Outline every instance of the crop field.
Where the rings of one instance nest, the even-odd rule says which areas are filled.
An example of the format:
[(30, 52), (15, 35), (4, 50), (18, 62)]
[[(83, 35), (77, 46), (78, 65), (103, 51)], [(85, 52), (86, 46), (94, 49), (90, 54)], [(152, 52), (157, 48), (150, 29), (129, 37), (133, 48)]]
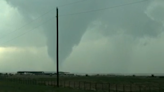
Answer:
[[(58, 92), (65, 92), (67, 91), (59, 91), (59, 89), (65, 90), (69, 90), (67, 92), (69, 92), (70, 89), (72, 91), (70, 92), (74, 92), (73, 90), (75, 90), (75, 92), (90, 92), (96, 91), (103, 92), (164, 92), (164, 78), (150, 77), (143, 77), (119, 76), (112, 77), (102, 76), (87, 76), (89, 77), (83, 76), (77, 76), (67, 77), (61, 76), (60, 79), (60, 88), (56, 88), (56, 78), (52, 76), (37, 76), (39, 77), (33, 76), (13, 76), (9, 77), (5, 77), (1, 78), (2, 82), (3, 83), (0, 83), (4, 89), (9, 87), (10, 86), (6, 84), (11, 84), (11, 86), (12, 89), (15, 90), (19, 90), (15, 92), (27, 92), (29, 90), (33, 90), (36, 92), (52, 92), (56, 90), (58, 90)], [(24, 89), (26, 91), (18, 91), (22, 89), (22, 90)], [(14, 87), (12, 87), (13, 86), (15, 86), (15, 84), (18, 86)], [(0, 91), (1, 92), (6, 92), (4, 91)]]

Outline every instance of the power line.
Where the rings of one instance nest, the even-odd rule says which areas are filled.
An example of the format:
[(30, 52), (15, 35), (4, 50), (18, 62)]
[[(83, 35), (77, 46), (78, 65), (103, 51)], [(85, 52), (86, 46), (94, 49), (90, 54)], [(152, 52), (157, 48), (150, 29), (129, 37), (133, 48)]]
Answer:
[(30, 32), (39, 27), (43, 24), (48, 22), (54, 18), (55, 17), (52, 17), (48, 19), (48, 21), (42, 23), (36, 27), (32, 28), (30, 31), (27, 31), (15, 37), (14, 38), (7, 41), (3, 43), (0, 44), (3, 44), (11, 41), (24, 35), (29, 32)]
[(79, 0), (79, 1), (66, 4), (64, 4), (57, 7), (62, 7), (70, 5), (81, 2), (86, 1), (88, 0)]
[[(8, 33), (0, 37), (1, 39), (8, 35), (21, 29), (27, 26), (28, 25), (29, 25), (34, 22), (40, 19), (44, 16), (51, 12), (52, 11), (56, 9), (56, 7), (54, 8), (52, 8), (46, 12), (42, 14), (38, 17), (32, 21), (27, 23), (20, 27), (16, 29), (15, 30)], [(67, 6), (73, 4), (85, 1), (87, 0), (79, 0), (79, 1), (66, 4), (62, 5), (59, 5), (59, 7)]]
[(74, 15), (86, 13), (95, 12), (104, 10), (111, 9), (124, 6), (130, 5), (138, 3), (140, 3), (148, 1), (149, 0), (141, 0), (143, 1), (133, 2), (124, 4), (110, 7), (103, 8), (94, 10), (87, 11), (75, 13), (69, 14), (58, 15), (61, 17), (62, 16)]
[(20, 30), (21, 29), (25, 27), (38, 20), (40, 19), (38, 18), (40, 18), (47, 14), (49, 12), (47, 12), (38, 17), (34, 20), (30, 22), (29, 22), (26, 24), (13, 31), (9, 32), (9, 33), (4, 35), (1, 37), (0, 38), (3, 38), (8, 35), (15, 32)]
[[(76, 13), (69, 14), (61, 15), (60, 16), (74, 15), (78, 14), (87, 13), (99, 11), (109, 9), (120, 7), (133, 4), (144, 2), (149, 0), (143, 0), (141, 1), (135, 2), (123, 4), (121, 5), (109, 7), (99, 9), (88, 11), (87, 11)], [(24, 27), (28, 25), (29, 23), (30, 24), (35, 21), (42, 17), (54, 9), (56, 9), (57, 8), (53, 8), (53, 9), (51, 9), (48, 11), (44, 13), (31, 22), (28, 23), (28, 24), (24, 25), (19, 28), (18, 29), (18, 30)], [(30, 31), (28, 31), (24, 33), (23, 34), (16, 37), (14, 39), (17, 38), (28, 32)], [(13, 32), (18, 31), (16, 30), (13, 31), (9, 33), (9, 34)], [(79, 2), (83, 2), (81, 1), (76, 1), (78, 2), (73, 2), (75, 3)], [(71, 3), (69, 4), (65, 4), (65, 5), (69, 5), (74, 3)], [(12, 40), (14, 40), (12, 39), (8, 41), (6, 42), (8, 42)], [(64, 6), (64, 5), (60, 5), (63, 6)], [(44, 21), (44, 23), (45, 23), (45, 22)], [(41, 26), (41, 25), (40, 24), (40, 26)], [(36, 26), (36, 28), (37, 28), (37, 27)], [(34, 27), (34, 29), (35, 29), (35, 28)]]

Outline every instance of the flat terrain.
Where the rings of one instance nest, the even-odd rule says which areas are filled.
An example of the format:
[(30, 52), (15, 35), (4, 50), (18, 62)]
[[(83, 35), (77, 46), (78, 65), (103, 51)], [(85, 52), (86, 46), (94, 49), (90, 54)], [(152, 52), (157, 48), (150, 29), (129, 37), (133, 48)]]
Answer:
[(56, 80), (55, 76), (11, 76), (9, 77), (2, 77), (0, 83), (0, 87), (2, 87), (2, 90), (1, 88), (0, 92), (10, 92), (12, 91), (5, 91), (8, 90), (15, 90), (13, 91), (12, 92), (90, 92), (97, 91), (102, 92), (106, 91), (115, 92), (164, 92), (164, 78), (152, 77), (141, 77), (123, 76), (115, 76), (111, 77), (107, 76), (87, 76), (89, 77), (83, 76), (71, 76), (73, 77), (64, 76), (66, 77), (62, 76), (60, 78), (60, 84), (61, 88), (55, 88), (56, 84)]
[(92, 91), (87, 91), (75, 89), (67, 88), (58, 88), (51, 86), (38, 85), (28, 84), (24, 84), (16, 82), (12, 82), (5, 80), (0, 80), (0, 92), (90, 92)]

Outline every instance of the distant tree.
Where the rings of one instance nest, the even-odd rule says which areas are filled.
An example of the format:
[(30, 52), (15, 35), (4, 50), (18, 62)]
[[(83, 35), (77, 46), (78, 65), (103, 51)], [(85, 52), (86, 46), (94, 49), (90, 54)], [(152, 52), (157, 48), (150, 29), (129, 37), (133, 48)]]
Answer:
[(7, 75), (11, 76), (14, 75), (10, 73)]
[(155, 77), (153, 73), (151, 76), (151, 77)]
[(87, 74), (84, 76), (88, 77), (90, 75)]
[(132, 76), (135, 77), (135, 75)]

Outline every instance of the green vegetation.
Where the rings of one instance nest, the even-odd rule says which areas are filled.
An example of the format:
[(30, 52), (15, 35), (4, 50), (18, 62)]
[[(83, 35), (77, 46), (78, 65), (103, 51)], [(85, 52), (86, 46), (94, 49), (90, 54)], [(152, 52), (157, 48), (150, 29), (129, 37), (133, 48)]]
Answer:
[[(114, 83), (133, 83), (131, 82), (136, 83), (143, 83), (148, 82), (155, 83), (153, 82), (157, 83), (161, 82), (159, 83), (164, 83), (164, 78), (160, 77), (162, 78), (160, 78), (149, 76), (145, 77), (141, 77), (133, 75), (134, 76), (115, 76), (111, 77), (105, 76), (78, 76), (66, 77), (62, 77), (61, 75), (60, 80), (61, 81), (82, 81), (95, 82), (99, 82)], [(52, 76), (53, 77), (49, 76), (48, 77), (44, 78), (46, 77), (27, 77), (29, 78), (28, 79), (32, 79), (42, 81), (56, 81), (56, 77)], [(28, 78), (23, 77), (9, 77), (12, 78), (20, 78), (27, 79)]]
[[(27, 77), (20, 76), (20, 77), (13, 76), (7, 77), (0, 77), (0, 88), (1, 86), (0, 92), (93, 92), (91, 91), (83, 91), (86, 90), (95, 90), (95, 89), (99, 91), (108, 90), (116, 90), (116, 88), (118, 88), (119, 91), (123, 90), (123, 86), (124, 86), (126, 90), (131, 90), (131, 89), (137, 92), (137, 91), (141, 90), (143, 90), (139, 92), (158, 92), (159, 90), (162, 92), (163, 92), (164, 88), (164, 78), (153, 77), (151, 76), (145, 77), (141, 77), (133, 75), (133, 76), (92, 76), (82, 76), (62, 77), (61, 75), (60, 79), (60, 83), (63, 87), (72, 87), (70, 88), (57, 88), (48, 84), (50, 86), (45, 86), (47, 85), (46, 83), (51, 81), (55, 82), (56, 80), (56, 78), (52, 76), (43, 77), (39, 76), (40, 77), (35, 76)], [(78, 90), (79, 86), (82, 90)], [(112, 88), (109, 88), (109, 84), (110, 86)], [(70, 89), (73, 88), (75, 89)], [(79, 85), (80, 83), (80, 87)], [(84, 86), (85, 84), (85, 88)], [(96, 84), (96, 88), (95, 86)], [(82, 82), (79, 82), (80, 81)], [(63, 85), (64, 83), (64, 86)], [(116, 86), (117, 84), (117, 87)]]
[(22, 84), (17, 82), (13, 82), (1, 80), (0, 83), (0, 88), (1, 86), (0, 91), (1, 92), (92, 92), (90, 91), (84, 91), (76, 89), (66, 88), (57, 88), (50, 86), (37, 85), (27, 84)]

